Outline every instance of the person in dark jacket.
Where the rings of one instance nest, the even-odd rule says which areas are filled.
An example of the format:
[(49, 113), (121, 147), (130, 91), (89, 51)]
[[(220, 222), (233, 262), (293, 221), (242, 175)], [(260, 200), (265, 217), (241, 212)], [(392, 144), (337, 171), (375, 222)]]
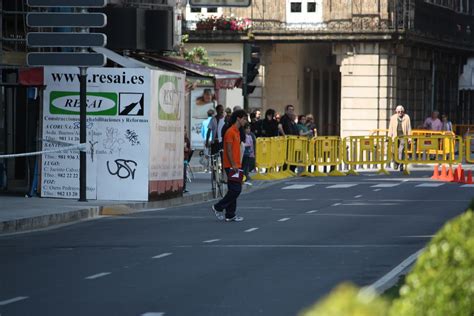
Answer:
[(298, 136), (299, 132), (295, 122), (294, 106), (292, 105), (287, 105), (285, 108), (285, 115), (281, 118), (279, 128), (280, 133), (284, 136), (289, 135), (293, 135)]
[(275, 119), (275, 111), (272, 109), (268, 109), (265, 113), (265, 117), (257, 122), (257, 128), (256, 126), (255, 136), (258, 137), (271, 137), (278, 136), (278, 123)]

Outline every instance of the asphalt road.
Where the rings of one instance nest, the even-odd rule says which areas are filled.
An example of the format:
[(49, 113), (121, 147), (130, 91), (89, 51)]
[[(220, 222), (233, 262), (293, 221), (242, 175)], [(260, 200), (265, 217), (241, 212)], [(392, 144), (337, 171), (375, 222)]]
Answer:
[(442, 184), (437, 187), (423, 186), (437, 184), (429, 181), (425, 172), (406, 177), (364, 176), (336, 178), (302, 178), (281, 182), (270, 187), (242, 195), (239, 200), (238, 213), (246, 218), (240, 223), (218, 222), (210, 210), (211, 202), (194, 205), (140, 213), (130, 216), (102, 218), (56, 229), (0, 238), (0, 316), (22, 315), (264, 315), (294, 315), (326, 294), (337, 284), (347, 280), (362, 286), (375, 282), (405, 259), (423, 247), (444, 222), (465, 210), (474, 194), (474, 188), (453, 184)]

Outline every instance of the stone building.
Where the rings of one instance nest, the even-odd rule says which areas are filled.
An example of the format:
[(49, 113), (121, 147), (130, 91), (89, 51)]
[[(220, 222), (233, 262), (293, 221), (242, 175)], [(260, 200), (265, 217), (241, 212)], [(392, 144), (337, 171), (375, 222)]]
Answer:
[[(297, 113), (314, 113), (321, 135), (361, 135), (375, 129), (385, 129), (396, 105), (404, 105), (414, 127), (420, 126), (433, 109), (447, 113), (454, 123), (473, 123), (474, 117), (470, 105), (460, 105), (459, 80), (468, 57), (472, 56), (474, 48), (474, 36), (471, 31), (474, 27), (474, 0), (378, 0), (374, 1), (360, 0), (254, 0), (249, 8), (217, 8), (208, 13), (198, 8), (188, 8), (185, 29), (193, 45), (241, 45), (242, 50), (250, 43), (261, 47), (262, 54), (259, 77), (256, 82), (258, 88), (248, 96), (248, 108), (272, 108), (282, 111), (286, 104), (295, 104)], [(253, 26), (249, 32), (195, 30), (196, 16), (190, 16), (190, 11), (194, 14), (225, 14), (251, 18)]]

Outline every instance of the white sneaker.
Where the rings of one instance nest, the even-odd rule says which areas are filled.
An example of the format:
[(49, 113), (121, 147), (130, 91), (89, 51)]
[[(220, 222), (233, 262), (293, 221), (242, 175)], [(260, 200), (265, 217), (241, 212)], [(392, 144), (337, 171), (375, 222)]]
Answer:
[(214, 205), (212, 205), (212, 210), (214, 213), (214, 214), (219, 221), (220, 221), (224, 220), (224, 216), (223, 211), (220, 211), (220, 212), (216, 210)]
[(244, 220), (244, 218), (240, 216), (235, 216), (232, 218), (225, 218), (225, 221), (228, 222), (240, 222)]

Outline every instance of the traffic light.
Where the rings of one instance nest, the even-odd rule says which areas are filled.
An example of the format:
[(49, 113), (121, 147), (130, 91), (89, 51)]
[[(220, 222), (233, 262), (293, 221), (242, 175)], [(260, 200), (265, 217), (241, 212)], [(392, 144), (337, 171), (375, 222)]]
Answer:
[(243, 92), (245, 96), (254, 92), (256, 86), (251, 84), (259, 73), (258, 70), (260, 62), (260, 47), (252, 44), (248, 46), (247, 53), (246, 71), (245, 76)]

